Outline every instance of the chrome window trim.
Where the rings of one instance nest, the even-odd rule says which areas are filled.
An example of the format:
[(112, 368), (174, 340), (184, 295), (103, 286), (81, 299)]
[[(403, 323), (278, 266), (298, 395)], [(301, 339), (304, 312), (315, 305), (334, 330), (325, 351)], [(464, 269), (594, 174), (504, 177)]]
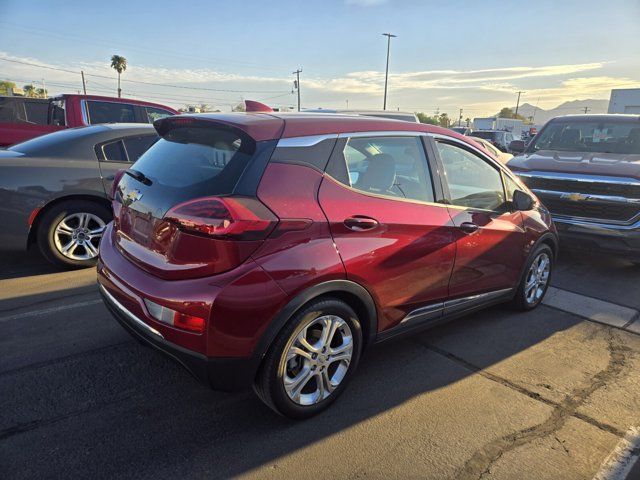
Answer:
[[(80, 101), (81, 107), (82, 120), (86, 126), (90, 126), (91, 124), (89, 118), (88, 112), (88, 108), (86, 102), (84, 99)], [(65, 111), (66, 113), (66, 108)]]
[(336, 136), (339, 138), (350, 138), (373, 137), (416, 137), (425, 136), (429, 134), (427, 132), (417, 131), (360, 131), (356, 132), (349, 132), (341, 133)]
[(571, 181), (589, 183), (599, 183), (623, 185), (640, 185), (640, 180), (628, 177), (618, 177), (594, 175), (582, 174), (558, 173), (539, 171), (532, 171), (528, 172), (514, 172), (518, 177), (535, 178), (544, 178), (554, 180)]
[(163, 339), (164, 339), (163, 335), (158, 331), (145, 323), (133, 314), (116, 299), (110, 294), (104, 286), (100, 284), (99, 287), (101, 291), (112, 304), (125, 315), (131, 320), (139, 326)]
[(279, 139), (276, 148), (292, 148), (311, 147), (325, 140), (338, 138), (338, 134), (326, 134), (324, 135), (313, 135), (309, 136), (289, 137)]

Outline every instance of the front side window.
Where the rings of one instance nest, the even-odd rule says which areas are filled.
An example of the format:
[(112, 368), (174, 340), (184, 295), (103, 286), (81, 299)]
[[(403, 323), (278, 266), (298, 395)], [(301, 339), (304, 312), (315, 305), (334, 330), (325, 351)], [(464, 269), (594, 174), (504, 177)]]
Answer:
[(420, 137), (392, 137), (383, 137), (349, 138), (343, 152), (347, 168), (350, 186), (363, 192), (425, 202), (434, 202), (434, 196), (432, 183), (423, 146)]
[(541, 150), (554, 150), (558, 151), (627, 154), (640, 154), (640, 124), (637, 120), (631, 121), (581, 121), (562, 120), (554, 121), (546, 126), (541, 133), (536, 136), (528, 148), (529, 153)]
[(450, 195), (450, 203), (454, 205), (485, 210), (499, 210), (504, 208), (505, 198), (500, 171), (478, 156), (458, 146), (442, 142), (437, 142), (437, 146), (445, 174), (444, 180), (447, 184)]
[(90, 122), (91, 124), (112, 123), (136, 123), (133, 105), (124, 103), (93, 101), (87, 101)]

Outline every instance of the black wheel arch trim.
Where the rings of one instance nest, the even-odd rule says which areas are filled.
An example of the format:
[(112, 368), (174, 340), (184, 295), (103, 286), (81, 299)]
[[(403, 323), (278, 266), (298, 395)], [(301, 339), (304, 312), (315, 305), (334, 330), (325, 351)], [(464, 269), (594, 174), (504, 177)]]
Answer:
[(347, 293), (356, 296), (366, 310), (367, 318), (360, 318), (360, 322), (367, 322), (363, 327), (363, 333), (366, 332), (367, 336), (364, 340), (364, 346), (374, 344), (377, 333), (377, 309), (372, 296), (364, 287), (353, 281), (340, 279), (322, 282), (306, 289), (299, 293), (274, 317), (258, 342), (253, 354), (253, 358), (257, 368), (278, 334), (295, 314), (299, 310), (311, 301), (324, 295)]
[(533, 254), (541, 244), (550, 242), (554, 245), (550, 247), (553, 253), (553, 258), (554, 262), (557, 259), (559, 251), (559, 240), (556, 234), (550, 232), (546, 232), (541, 235), (531, 247), (529, 250), (526, 260), (522, 265), (520, 274), (518, 278), (519, 280), (516, 289), (517, 289), (521, 282), (526, 272), (526, 268)]

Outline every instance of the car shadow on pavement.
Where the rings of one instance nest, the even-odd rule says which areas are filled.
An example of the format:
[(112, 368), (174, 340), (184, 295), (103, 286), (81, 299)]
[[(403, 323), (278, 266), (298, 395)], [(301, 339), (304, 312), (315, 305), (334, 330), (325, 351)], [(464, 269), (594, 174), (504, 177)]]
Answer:
[(61, 272), (64, 270), (53, 265), (47, 261), (36, 247), (32, 246), (28, 251), (0, 251), (0, 279), (7, 279)]
[[(350, 386), (330, 409), (307, 421), (296, 422), (278, 416), (261, 403), (251, 391), (231, 394), (213, 391), (195, 381), (179, 366), (161, 354), (128, 338), (103, 347), (0, 375), (0, 391), (9, 393), (0, 403), (4, 418), (0, 425), (0, 441), (7, 456), (12, 459), (7, 472), (10, 478), (63, 477), (72, 472), (80, 478), (165, 478), (169, 476), (219, 478), (233, 477), (278, 460), (402, 405), (417, 397), (453, 384), (483, 369), (515, 355), (580, 322), (576, 317), (558, 312), (546, 316), (541, 310), (516, 315), (507, 307), (501, 305), (417, 335), (372, 348), (365, 356)], [(114, 322), (102, 307), (85, 322)], [(455, 360), (456, 352), (464, 352), (466, 365)]]

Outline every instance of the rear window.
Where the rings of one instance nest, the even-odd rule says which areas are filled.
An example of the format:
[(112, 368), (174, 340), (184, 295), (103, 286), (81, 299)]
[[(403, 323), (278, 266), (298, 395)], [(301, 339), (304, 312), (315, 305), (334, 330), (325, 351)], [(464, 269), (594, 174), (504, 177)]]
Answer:
[(151, 179), (154, 186), (165, 187), (175, 200), (180, 201), (201, 196), (231, 194), (241, 175), (255, 152), (255, 143), (252, 139), (229, 130), (206, 127), (181, 127), (169, 131), (148, 150), (132, 167)]
[(477, 137), (492, 141), (496, 138), (496, 132), (490, 132), (476, 131), (472, 133), (474, 137)]
[(87, 101), (90, 124), (113, 123), (132, 123), (136, 122), (135, 117), (134, 108), (132, 104), (110, 102), (94, 101)]
[(47, 124), (48, 102), (47, 100), (30, 99), (21, 97), (0, 97), (0, 122), (18, 123)]
[(548, 150), (579, 152), (609, 153), (620, 154), (640, 154), (640, 121), (634, 120), (624, 121), (554, 121), (546, 126), (540, 134), (536, 136), (527, 151)]

